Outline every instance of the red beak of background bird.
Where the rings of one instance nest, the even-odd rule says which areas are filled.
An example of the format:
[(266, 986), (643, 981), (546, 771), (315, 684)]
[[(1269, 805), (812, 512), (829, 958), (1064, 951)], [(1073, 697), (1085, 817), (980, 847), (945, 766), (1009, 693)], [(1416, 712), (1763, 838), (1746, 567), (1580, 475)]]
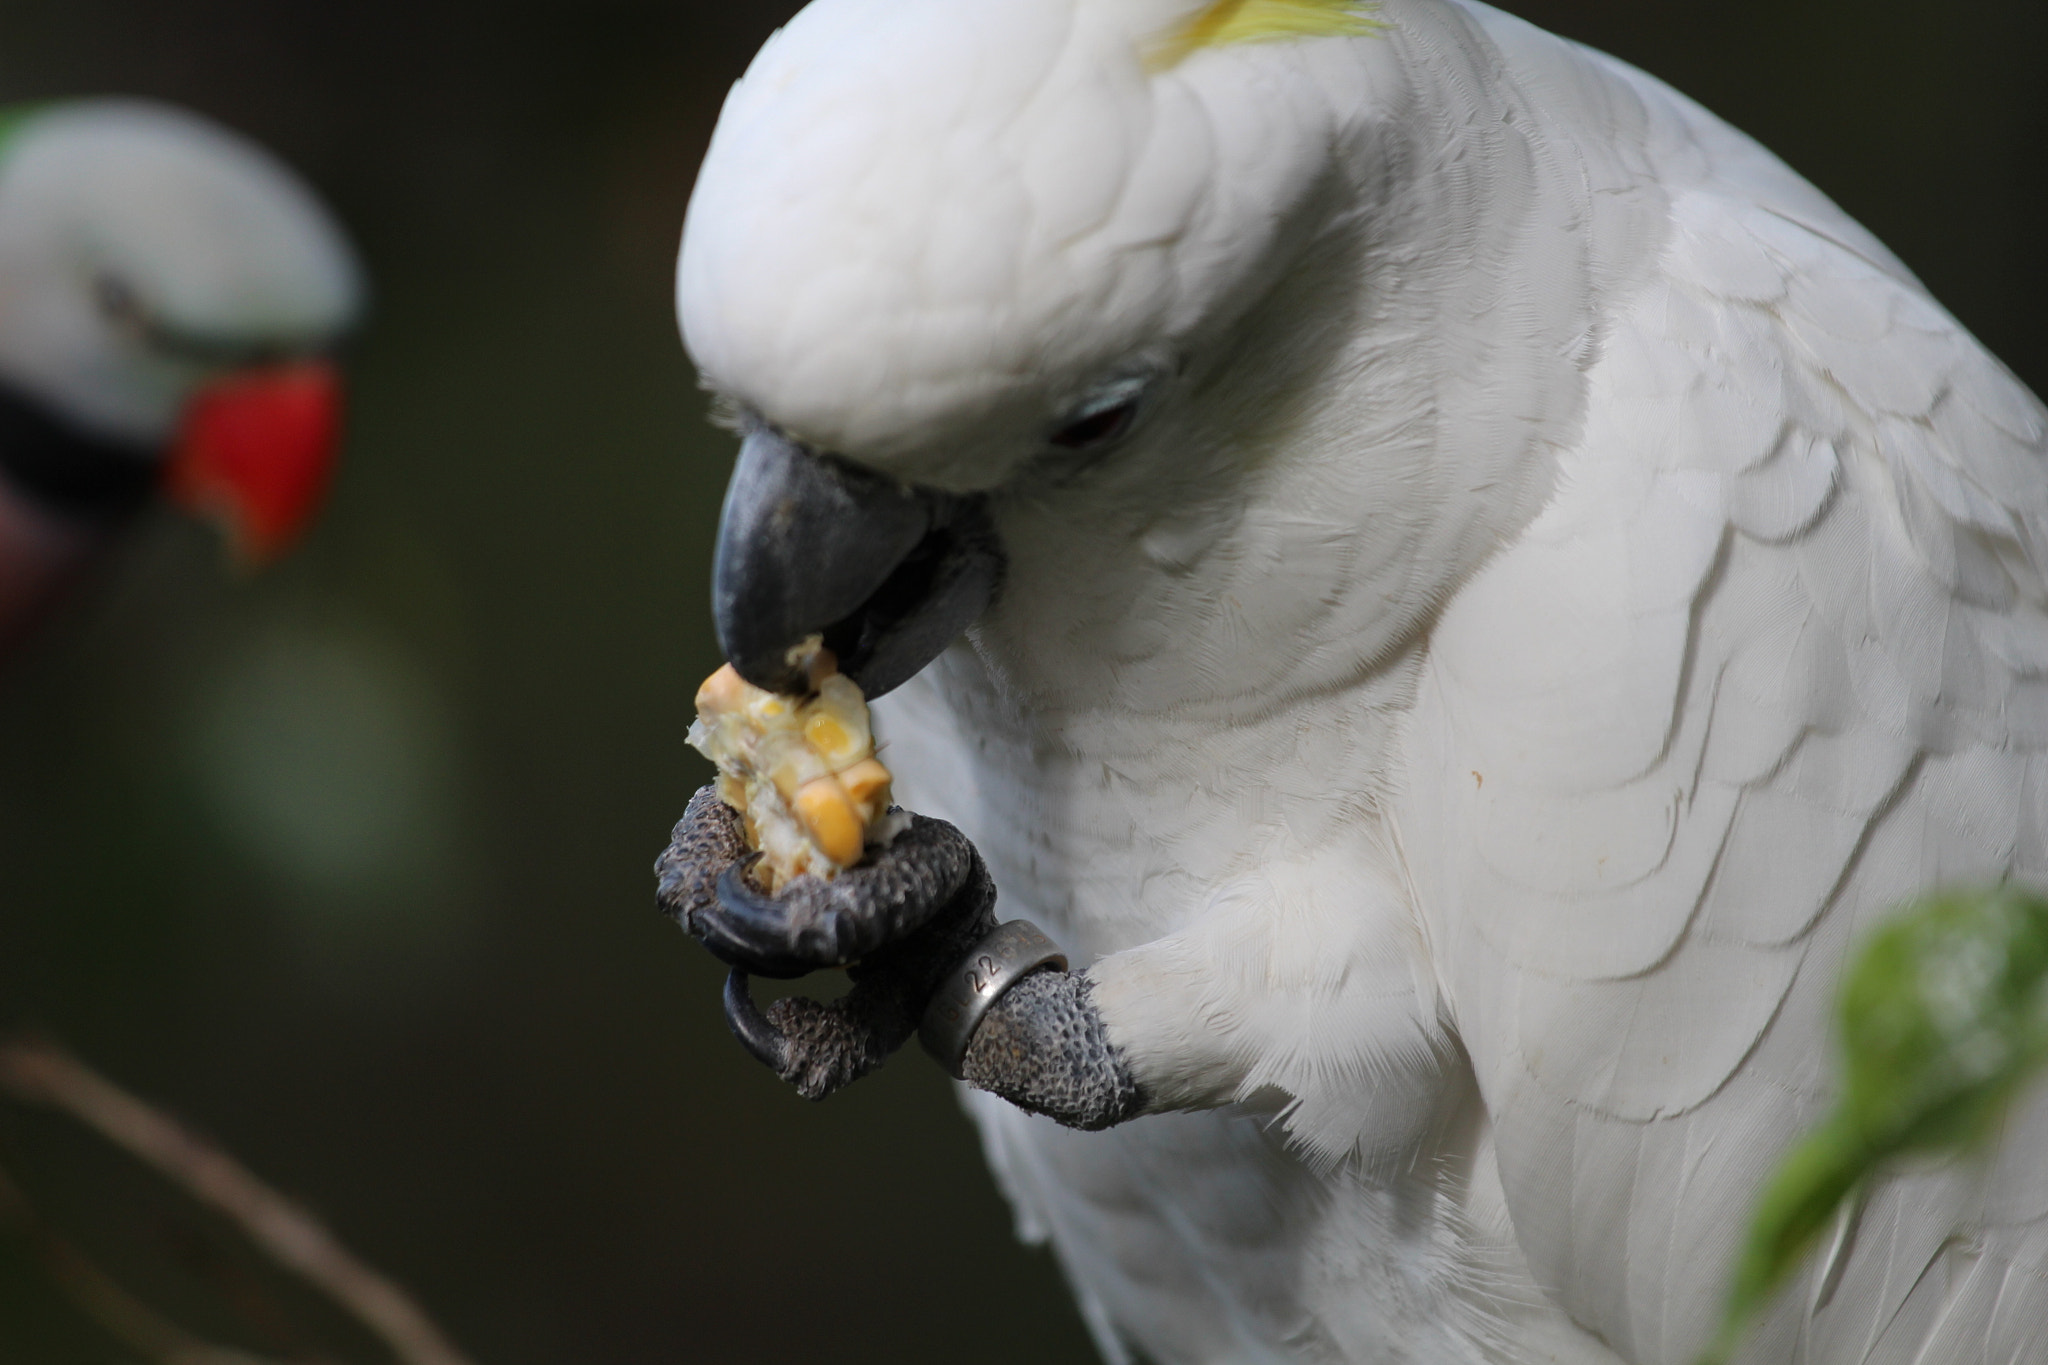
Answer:
[(187, 403), (176, 444), (165, 469), (165, 493), (179, 506), (222, 525), (239, 560), (259, 566), (274, 559), (298, 539), (326, 491), (339, 443), (343, 391), (338, 367), (325, 360), (303, 360), (232, 372), (204, 387)]

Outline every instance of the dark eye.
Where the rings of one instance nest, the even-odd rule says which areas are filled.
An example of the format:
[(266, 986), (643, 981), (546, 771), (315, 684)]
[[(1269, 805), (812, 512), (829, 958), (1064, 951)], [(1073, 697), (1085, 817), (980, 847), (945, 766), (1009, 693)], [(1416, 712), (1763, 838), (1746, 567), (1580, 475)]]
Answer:
[(133, 287), (117, 277), (103, 274), (92, 282), (92, 296), (101, 313), (113, 327), (134, 342), (163, 357), (195, 365), (211, 366), (251, 364), (277, 356), (281, 349), (269, 342), (211, 336), (178, 328), (153, 315), (147, 304)]
[(1072, 450), (1085, 450), (1116, 439), (1128, 431), (1135, 419), (1139, 405), (1138, 398), (1134, 396), (1081, 416), (1055, 431), (1050, 438), (1051, 444)]
[(146, 312), (133, 289), (120, 279), (110, 276), (100, 276), (93, 283), (94, 300), (104, 316), (119, 325), (130, 327), (138, 326), (146, 318)]

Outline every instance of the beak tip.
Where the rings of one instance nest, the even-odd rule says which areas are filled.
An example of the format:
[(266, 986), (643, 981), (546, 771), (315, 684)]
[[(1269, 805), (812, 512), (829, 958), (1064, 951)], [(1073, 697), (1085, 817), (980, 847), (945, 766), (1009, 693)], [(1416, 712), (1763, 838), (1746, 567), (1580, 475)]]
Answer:
[(252, 570), (273, 562), (296, 543), (325, 493), (338, 447), (342, 400), (339, 372), (330, 361), (309, 360), (224, 375), (195, 394), (185, 411), (181, 433), (165, 469), (164, 488), (171, 501), (223, 528), (232, 560)]
[(721, 632), (721, 648), (739, 676), (750, 684), (766, 691), (790, 695), (798, 695), (805, 691), (807, 680), (802, 671), (790, 667), (784, 660), (764, 666), (764, 660), (772, 656), (733, 650), (726, 642)]
[(774, 614), (744, 595), (728, 592), (722, 575), (717, 575), (713, 611), (716, 636), (722, 654), (745, 681), (764, 690), (791, 695), (802, 691), (806, 680), (803, 671), (792, 662), (791, 655), (810, 632), (784, 630)]

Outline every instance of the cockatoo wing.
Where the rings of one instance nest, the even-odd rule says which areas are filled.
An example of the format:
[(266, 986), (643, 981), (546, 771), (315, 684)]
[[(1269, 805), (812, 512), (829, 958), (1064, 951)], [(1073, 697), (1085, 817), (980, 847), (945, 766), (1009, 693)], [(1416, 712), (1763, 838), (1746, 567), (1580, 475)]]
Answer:
[[(1516, 1234), (1540, 1283), (1632, 1362), (1684, 1362), (1708, 1338), (1761, 1175), (1823, 1109), (1829, 1093), (1832, 997), (1848, 947), (1902, 899), (1931, 884), (2048, 876), (2048, 414), (1866, 234), (1746, 139), (1682, 105), (1683, 138), (1663, 153), (1672, 231), (1655, 272), (1613, 315), (1593, 371), (1582, 439), (1560, 458), (1555, 496), (1536, 522), (1452, 600), (1440, 621), (1415, 718), (1404, 845), (1444, 986), (1488, 1103)], [(1783, 1302), (1750, 1348), (1757, 1360), (2009, 1361), (2048, 1354), (2048, 1104), (2017, 1111), (2000, 1155), (1985, 1169), (1916, 1171), (1881, 1185)]]

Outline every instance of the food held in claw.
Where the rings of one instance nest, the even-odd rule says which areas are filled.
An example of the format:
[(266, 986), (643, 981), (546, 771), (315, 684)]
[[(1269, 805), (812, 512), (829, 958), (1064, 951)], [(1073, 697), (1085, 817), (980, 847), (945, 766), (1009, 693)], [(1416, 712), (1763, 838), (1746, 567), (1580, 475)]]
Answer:
[(717, 764), (719, 797), (742, 815), (749, 843), (764, 854), (754, 876), (773, 893), (794, 877), (808, 873), (828, 879), (859, 860), (865, 845), (885, 837), (892, 775), (875, 757), (867, 706), (859, 686), (837, 671), (834, 656), (814, 636), (791, 655), (809, 677), (812, 692), (799, 699), (753, 687), (728, 663), (704, 681), (695, 697), (699, 716), (688, 741)]

